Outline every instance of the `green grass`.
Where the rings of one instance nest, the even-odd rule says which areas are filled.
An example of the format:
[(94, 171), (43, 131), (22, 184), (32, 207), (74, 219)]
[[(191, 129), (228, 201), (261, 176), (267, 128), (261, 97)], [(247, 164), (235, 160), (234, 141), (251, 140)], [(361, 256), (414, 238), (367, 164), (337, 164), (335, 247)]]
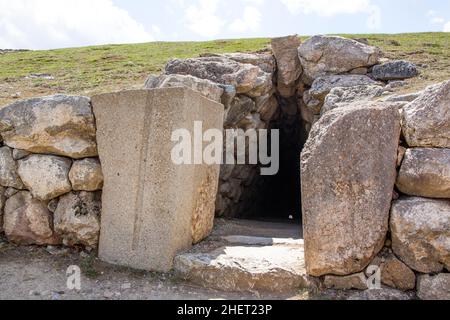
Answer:
[[(162, 71), (167, 61), (173, 58), (182, 58), (195, 57), (205, 53), (254, 52), (269, 47), (270, 39), (254, 39), (222, 40), (203, 42), (179, 42), (175, 43), (161, 42), (126, 45), (111, 45), (43, 51), (35, 51), (11, 53), (0, 55), (0, 106), (14, 101), (11, 96), (19, 91), (21, 98), (59, 93), (90, 95), (103, 92), (141, 87), (149, 74), (157, 74)], [(428, 84), (450, 78), (450, 33), (422, 33), (420, 34), (374, 35), (343, 35), (347, 37), (369, 38), (371, 45), (379, 46), (386, 53), (386, 57), (392, 59), (407, 59), (416, 63), (426, 64), (429, 68), (424, 68), (420, 77), (412, 81), (408, 89), (413, 90), (424, 86)], [(33, 79), (25, 79), (32, 73), (48, 73), (55, 77), (55, 80)], [(303, 41), (308, 37), (302, 37)]]

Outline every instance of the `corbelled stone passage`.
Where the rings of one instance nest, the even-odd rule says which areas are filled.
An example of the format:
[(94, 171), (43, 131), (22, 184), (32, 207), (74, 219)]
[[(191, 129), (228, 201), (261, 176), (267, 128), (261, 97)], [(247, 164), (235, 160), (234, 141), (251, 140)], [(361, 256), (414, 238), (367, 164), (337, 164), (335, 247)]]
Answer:
[(92, 100), (94, 113), (96, 118), (98, 147), (104, 178), (102, 214), (99, 253), (100, 258), (108, 262), (138, 269), (167, 272), (172, 269), (174, 257), (177, 253), (189, 249), (192, 245), (208, 236), (212, 229), (214, 216), (214, 205), (220, 165), (176, 165), (172, 159), (172, 133), (179, 129), (186, 130), (194, 137), (194, 121), (203, 122), (203, 130), (216, 129), (223, 130), (223, 106), (203, 97), (198, 93), (186, 88), (165, 88), (163, 89), (130, 91), (94, 96)]
[(280, 169), (277, 175), (268, 177), (260, 176), (260, 165), (222, 165), (216, 205), (216, 213), (217, 217), (238, 218), (271, 218), (287, 220), (291, 217), (301, 221), (299, 156), (306, 137), (305, 127), (300, 115), (297, 96), (302, 68), (297, 51), (301, 40), (296, 36), (272, 39), (272, 50), (253, 54), (243, 53), (203, 56), (199, 58), (183, 60), (175, 59), (168, 63), (163, 74), (159, 76), (150, 76), (144, 88), (156, 88), (182, 86), (197, 90), (210, 99), (223, 103), (225, 107), (224, 129), (241, 129), (245, 131), (252, 129), (280, 130)]

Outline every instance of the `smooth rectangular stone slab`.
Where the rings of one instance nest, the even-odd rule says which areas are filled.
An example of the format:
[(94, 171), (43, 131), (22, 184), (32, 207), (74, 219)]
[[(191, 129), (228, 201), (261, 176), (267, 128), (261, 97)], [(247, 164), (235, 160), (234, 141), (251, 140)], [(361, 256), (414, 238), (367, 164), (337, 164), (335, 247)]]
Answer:
[(165, 88), (161, 89), (128, 91), (99, 95), (92, 98), (93, 109), (96, 118), (98, 146), (104, 177), (99, 255), (102, 260), (110, 263), (144, 270), (166, 272), (172, 269), (175, 255), (189, 249), (193, 243), (208, 236), (213, 226), (215, 197), (217, 193), (220, 165), (175, 165), (171, 159), (171, 152), (175, 143), (170, 141), (173, 131), (179, 129), (188, 129), (193, 137), (194, 121), (203, 121), (203, 131), (214, 128), (222, 130), (224, 109), (222, 105), (212, 101), (187, 88)]

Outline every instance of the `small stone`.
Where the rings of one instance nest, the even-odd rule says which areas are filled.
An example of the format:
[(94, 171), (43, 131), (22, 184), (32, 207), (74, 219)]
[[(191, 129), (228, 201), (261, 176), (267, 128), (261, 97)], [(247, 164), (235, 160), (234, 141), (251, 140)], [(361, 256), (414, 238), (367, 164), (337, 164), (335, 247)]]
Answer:
[(324, 283), (327, 289), (346, 290), (354, 289), (361, 290), (368, 290), (367, 279), (363, 272), (347, 276), (335, 276), (329, 275), (325, 276)]
[(386, 81), (391, 80), (401, 80), (409, 78), (413, 78), (419, 74), (417, 67), (412, 63), (407, 61), (399, 60), (395, 61), (389, 62), (379, 65), (374, 66), (373, 69), (372, 74), (375, 79), (380, 80)]
[(398, 152), (397, 163), (397, 167), (400, 167), (402, 163), (407, 150), (405, 147), (399, 146)]
[(30, 245), (34, 244), (41, 245), (51, 245), (58, 244), (59, 240), (54, 234), (52, 228), (52, 217), (46, 206), (46, 204), (33, 198), (29, 192), (21, 191), (6, 201), (4, 216), (4, 230), (8, 240), (16, 244), (23, 245)]
[(57, 209), (54, 214), (54, 224), (55, 232), (63, 239), (63, 243), (68, 246), (72, 246), (78, 244), (94, 247), (96, 247), (98, 243), (100, 227), (100, 222), (101, 204), (100, 193), (78, 192), (72, 192), (60, 198)]
[(404, 291), (413, 290), (416, 284), (416, 278), (414, 273), (411, 269), (398, 259), (392, 254), (391, 254), (384, 258), (386, 259), (380, 265), (381, 276), (382, 283), (390, 287)]
[(70, 159), (54, 156), (42, 155), (32, 155), (25, 159), (18, 161), (18, 173), (28, 190), (30, 190), (34, 197), (40, 200), (47, 201), (55, 198), (71, 191), (72, 187), (69, 180), (69, 172), (72, 162)]
[(450, 149), (426, 148), (414, 148), (406, 150), (400, 169), (396, 184), (398, 189), (403, 193), (408, 195), (425, 197), (430, 198), (450, 198)]
[(27, 151), (23, 150), (15, 149), (13, 149), (13, 159), (17, 161), (18, 160), (22, 159), (30, 155), (31, 155), (31, 153)]
[(450, 80), (439, 84), (428, 87), (421, 96), (408, 104), (403, 109), (403, 119), (402, 123), (403, 133), (407, 143), (411, 147), (427, 147), (450, 148)]
[(58, 205), (59, 199), (55, 198), (57, 199), (54, 199), (49, 202), (47, 207), (50, 212), (54, 213), (56, 210)]
[(17, 164), (14, 160), (12, 150), (11, 148), (5, 146), (0, 148), (0, 185), (6, 187), (11, 187), (17, 189), (21, 189), (24, 187), (23, 183), (18, 174), (17, 169)]
[(94, 191), (101, 190), (103, 186), (103, 175), (100, 162), (98, 159), (92, 158), (89, 158), (81, 160), (75, 161), (74, 162), (71, 169), (69, 173), (69, 177), (72, 187), (74, 191)]
[(123, 290), (127, 290), (131, 289), (131, 283), (124, 283), (123, 285), (122, 283), (121, 289)]
[(450, 200), (439, 200), (411, 197), (413, 198), (402, 198), (396, 201), (392, 204), (390, 227), (394, 253), (409, 267), (414, 270), (423, 273), (437, 273), (442, 271), (444, 267), (450, 268)]
[(414, 298), (412, 295), (398, 290), (385, 288), (380, 289), (376, 289), (368, 290), (361, 292), (357, 292), (349, 297), (348, 300), (364, 300), (375, 301), (379, 300), (384, 301), (398, 301), (413, 300)]
[(103, 295), (104, 297), (104, 298), (108, 299), (112, 299), (114, 296), (115, 295), (114, 292), (109, 291), (105, 291)]
[(450, 300), (450, 274), (443, 274), (443, 273), (435, 276), (427, 275), (423, 275), (419, 276), (417, 286), (417, 293), (419, 298), (423, 300)]

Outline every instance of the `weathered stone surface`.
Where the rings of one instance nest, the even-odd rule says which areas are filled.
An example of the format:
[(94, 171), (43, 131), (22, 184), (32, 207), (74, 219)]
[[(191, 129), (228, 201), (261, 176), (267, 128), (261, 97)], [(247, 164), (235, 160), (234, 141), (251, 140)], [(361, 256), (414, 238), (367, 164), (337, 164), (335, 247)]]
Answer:
[(412, 147), (435, 147), (450, 148), (450, 80), (440, 84), (428, 87), (421, 96), (405, 106), (403, 110), (403, 133), (409, 146)]
[(3, 231), (3, 215), (4, 207), (6, 200), (6, 198), (5, 194), (6, 188), (0, 186), (0, 233), (4, 232)]
[(415, 300), (414, 294), (406, 293), (398, 290), (387, 288), (383, 288), (381, 289), (376, 289), (368, 290), (361, 292), (357, 292), (349, 297), (348, 300), (353, 300), (386, 301), (394, 301)]
[(220, 103), (222, 102), (222, 96), (225, 90), (217, 84), (213, 82), (206, 79), (202, 79), (189, 75), (169, 74), (171, 75), (163, 75), (157, 76), (151, 75), (147, 80), (144, 86), (147, 89), (161, 88), (180, 87), (186, 87), (191, 89), (200, 93), (207, 98)]
[[(414, 272), (405, 264), (396, 257), (393, 253), (391, 249), (386, 248), (371, 262), (370, 266), (376, 266), (380, 268), (381, 280), (382, 284), (397, 289), (404, 291), (413, 290), (416, 285), (416, 277)], [(368, 276), (370, 276), (369, 271), (370, 270), (366, 270)]]
[(52, 228), (52, 217), (45, 204), (39, 200), (33, 199), (30, 193), (26, 191), (20, 191), (6, 201), (4, 216), (4, 230), (8, 240), (16, 244), (23, 245), (30, 245), (34, 244), (41, 245), (52, 245), (60, 243), (59, 239), (54, 235)]
[(272, 39), (271, 44), (273, 52), (277, 62), (278, 85), (282, 84), (288, 87), (295, 85), (300, 76), (302, 72), (302, 67), (298, 55), (298, 48), (300, 45), (300, 38), (296, 35), (291, 36)]
[(367, 283), (367, 279), (364, 273), (359, 273), (346, 276), (337, 276), (327, 275), (324, 280), (324, 284), (328, 289), (345, 290), (357, 289), (358, 290), (367, 290), (368, 288)]
[(18, 189), (23, 189), (23, 184), (17, 172), (17, 164), (14, 160), (12, 156), (12, 150), (8, 147), (0, 147), (0, 186), (8, 187), (12, 187)]
[(278, 102), (275, 96), (273, 95), (264, 95), (266, 96), (259, 97), (255, 99), (257, 112), (260, 114), (262, 120), (267, 122), (273, 119), (274, 116), (278, 110)]
[(224, 291), (252, 291), (291, 292), (308, 286), (309, 282), (304, 266), (304, 256), (303, 247), (287, 246), (272, 246), (229, 246), (202, 253), (189, 253), (178, 255), (175, 259), (175, 271), (184, 278), (196, 284)]
[(319, 115), (320, 114), (323, 103), (323, 102), (318, 99), (315, 98), (311, 95), (309, 90), (307, 91), (305, 91), (303, 95), (303, 101), (305, 105), (310, 111), (311, 113), (315, 115)]
[(72, 188), (68, 177), (72, 162), (70, 159), (56, 156), (40, 155), (33, 155), (18, 161), (18, 173), (27, 189), (31, 191), (32, 195), (39, 200), (48, 201), (66, 193), (70, 192)]
[(370, 67), (378, 63), (382, 54), (379, 49), (374, 47), (369, 46), (353, 40), (335, 36), (315, 36), (302, 43), (298, 50), (300, 59), (304, 72), (304, 80), (310, 84), (317, 78), (321, 76), (346, 73), (354, 69), (365, 67)]
[(317, 78), (313, 83), (311, 88), (309, 92), (312, 97), (322, 102), (326, 99), (325, 98), (330, 92), (334, 88), (347, 88), (351, 87), (375, 85), (379, 85), (379, 83), (364, 75), (334, 75), (330, 76), (326, 76)]
[(97, 158), (87, 158), (82, 160), (74, 161), (69, 173), (69, 177), (73, 190), (78, 191), (94, 191), (101, 190), (103, 186), (103, 175), (100, 162)]
[(97, 151), (95, 139), (95, 126), (89, 98), (73, 96), (56, 95), (52, 96), (19, 101), (0, 110), (0, 132), (6, 144), (10, 147), (36, 153), (54, 154), (76, 158), (97, 156)]
[(380, 266), (382, 279), (382, 283), (391, 287), (404, 291), (413, 290), (415, 287), (416, 278), (414, 272), (402, 262), (393, 255), (387, 258)]
[(424, 148), (416, 148), (407, 150), (402, 163), (397, 180), (397, 187), (402, 193), (410, 195), (432, 198), (450, 198), (450, 149)]
[(418, 291), (418, 297), (423, 300), (450, 300), (450, 274), (439, 274), (435, 276), (427, 275), (422, 275), (418, 277), (417, 289)]
[(313, 128), (302, 153), (301, 162), (303, 219), (304, 229), (306, 262), (308, 273), (313, 276), (320, 276), (329, 274), (338, 275), (347, 275), (360, 272), (367, 266), (383, 247), (388, 229), (389, 213), (396, 175), (397, 151), (400, 133), (400, 117), (397, 109), (385, 104), (372, 102), (359, 104), (345, 108), (333, 110), (325, 114)]
[(422, 93), (423, 92), (417, 92), (415, 93), (406, 94), (400, 95), (393, 95), (388, 97), (383, 101), (392, 102), (411, 102), (420, 97)]
[(30, 155), (31, 155), (31, 153), (27, 151), (23, 150), (15, 149), (13, 149), (12, 155), (14, 160), (16, 160), (16, 161), (24, 158)]
[(392, 247), (395, 254), (412, 269), (424, 273), (436, 273), (442, 271), (444, 267), (450, 268), (450, 201), (446, 200), (436, 200), (421, 198), (404, 198), (394, 202), (391, 213), (391, 221)]
[(324, 104), (321, 110), (321, 115), (329, 111), (337, 108), (342, 107), (351, 103), (359, 101), (369, 101), (377, 97), (381, 96), (384, 91), (383, 87), (378, 85), (361, 85), (363, 86), (346, 87), (348, 88), (341, 87), (333, 88), (327, 96), (326, 96)]
[(54, 225), (55, 231), (61, 238), (64, 244), (68, 246), (79, 245), (83, 245), (95, 248), (98, 243), (100, 228), (101, 200), (101, 193), (97, 192), (72, 192), (61, 197), (58, 203), (57, 209), (54, 213)]
[(6, 189), (5, 193), (5, 197), (8, 198), (12, 197), (14, 195), (18, 192), (20, 191), (18, 190), (10, 187)]
[(240, 121), (253, 112), (256, 111), (256, 105), (254, 101), (250, 98), (244, 95), (237, 95), (234, 99), (227, 113), (225, 124), (224, 123), (225, 127), (233, 127), (237, 125)]
[(418, 76), (419, 72), (417, 68), (413, 63), (407, 61), (400, 60), (396, 61), (392, 61), (379, 65), (373, 67), (372, 75), (375, 79), (380, 80), (386, 81), (391, 80), (401, 80)]
[(275, 73), (276, 69), (276, 62), (272, 54), (266, 53), (229, 53), (227, 54), (217, 55), (219, 56), (223, 56), (240, 63), (246, 64), (250, 64), (258, 67), (265, 72), (271, 74)]
[(172, 268), (174, 256), (181, 251), (190, 248), (193, 242), (209, 234), (214, 214), (214, 205), (220, 169), (220, 165), (175, 165), (172, 160), (172, 148), (176, 145), (170, 140), (175, 129), (185, 128), (193, 135), (194, 121), (203, 121), (203, 131), (213, 128), (223, 130), (223, 106), (205, 98), (200, 94), (186, 88), (168, 88), (164, 89), (128, 91), (92, 97), (94, 111), (97, 122), (97, 134), (100, 158), (105, 179), (102, 198), (102, 212), (99, 254), (102, 259), (108, 262), (145, 270), (168, 271)]
[(176, 74), (191, 75), (203, 79), (207, 79), (214, 82), (226, 85), (231, 85), (235, 86), (238, 94), (246, 94), (250, 96), (260, 96), (268, 93), (273, 89), (272, 75), (262, 70), (257, 66), (249, 64), (243, 64), (225, 57), (206, 57), (202, 58), (190, 59), (183, 60), (175, 59), (170, 61), (166, 66), (166, 74)]

